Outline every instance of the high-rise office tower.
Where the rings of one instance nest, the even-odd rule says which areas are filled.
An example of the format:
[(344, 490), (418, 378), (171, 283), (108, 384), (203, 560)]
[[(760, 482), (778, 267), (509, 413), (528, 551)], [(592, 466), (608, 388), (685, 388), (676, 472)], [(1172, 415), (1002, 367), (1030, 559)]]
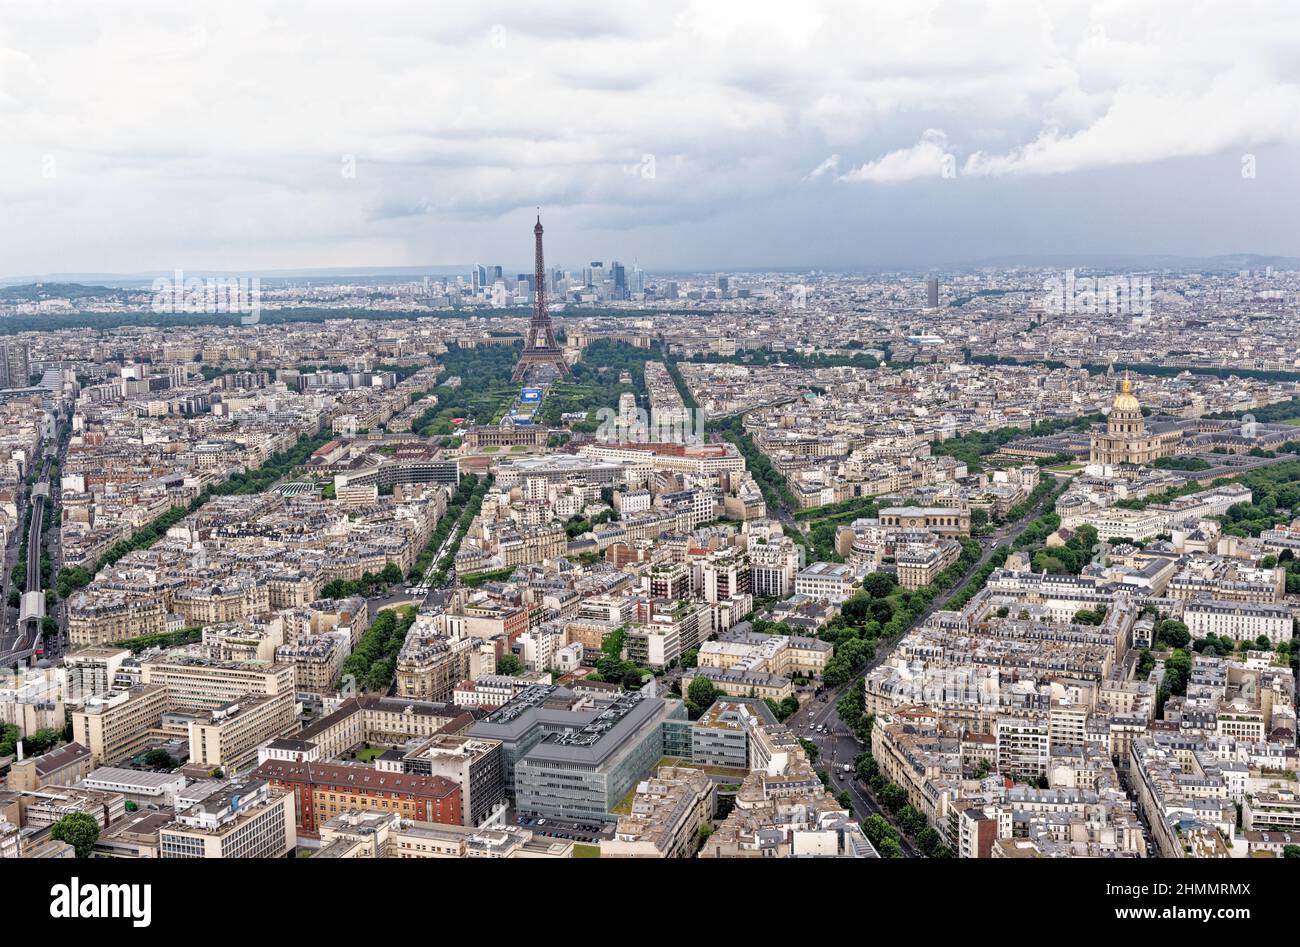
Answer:
[(16, 342), (0, 342), (0, 388), (21, 388), (30, 386), (30, 371), (27, 345)]
[(938, 308), (939, 300), (939, 282), (938, 278), (932, 277), (927, 280), (927, 306), (932, 309)]

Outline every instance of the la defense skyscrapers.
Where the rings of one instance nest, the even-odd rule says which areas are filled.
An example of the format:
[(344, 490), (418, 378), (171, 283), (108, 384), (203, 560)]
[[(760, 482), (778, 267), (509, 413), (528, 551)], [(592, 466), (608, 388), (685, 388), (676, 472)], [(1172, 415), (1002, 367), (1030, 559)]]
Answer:
[(539, 215), (534, 229), (535, 241), (535, 281), (534, 310), (525, 339), (524, 349), (512, 375), (514, 382), (527, 381), (534, 383), (545, 383), (556, 379), (569, 377), (570, 371), (561, 348), (556, 341), (554, 328), (546, 309), (545, 298), (545, 275), (543, 245), (543, 228)]

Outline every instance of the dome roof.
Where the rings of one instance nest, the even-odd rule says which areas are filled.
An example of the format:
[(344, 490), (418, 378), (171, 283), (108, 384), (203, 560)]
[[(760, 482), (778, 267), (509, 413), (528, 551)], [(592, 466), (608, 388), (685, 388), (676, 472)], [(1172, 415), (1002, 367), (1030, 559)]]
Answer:
[(1140, 404), (1134, 395), (1132, 383), (1126, 374), (1121, 383), (1120, 393), (1115, 398), (1112, 405), (1113, 411), (1141, 412)]

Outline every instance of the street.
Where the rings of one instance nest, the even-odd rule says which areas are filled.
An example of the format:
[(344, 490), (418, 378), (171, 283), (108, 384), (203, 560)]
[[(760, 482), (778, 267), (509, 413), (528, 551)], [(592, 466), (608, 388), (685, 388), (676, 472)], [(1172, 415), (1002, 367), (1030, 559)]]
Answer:
[[(901, 637), (892, 641), (881, 641), (871, 661), (847, 682), (807, 701), (786, 722), (798, 735), (815, 743), (820, 751), (818, 765), (825, 768), (837, 790), (847, 788), (852, 799), (855, 819), (863, 820), (873, 814), (883, 814), (867, 786), (854, 776), (846, 776), (841, 769), (845, 763), (852, 765), (854, 757), (870, 748), (859, 743), (839, 716), (836, 705), (849, 688), (861, 686), (866, 675), (889, 657)], [(992, 557), (998, 548), (1011, 544), (1041, 511), (1041, 503), (1015, 523), (1004, 524), (980, 540), (985, 548), (980, 558), (948, 589), (938, 595), (916, 620), (915, 625), (923, 624), (934, 612), (941, 610)], [(906, 857), (923, 857), (900, 832), (899, 843)], [(826, 732), (817, 732), (817, 726), (826, 726)], [(1065, 475), (1053, 472), (1053, 476), (1059, 480)]]

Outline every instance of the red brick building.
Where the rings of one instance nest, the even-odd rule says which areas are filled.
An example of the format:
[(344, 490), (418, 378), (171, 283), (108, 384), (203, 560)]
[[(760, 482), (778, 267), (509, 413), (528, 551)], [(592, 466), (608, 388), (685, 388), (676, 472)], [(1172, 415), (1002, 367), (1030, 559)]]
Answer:
[(405, 819), (420, 822), (461, 824), (461, 791), (457, 784), (443, 777), (390, 772), (353, 764), (269, 760), (255, 769), (254, 775), (293, 794), (298, 834), (314, 837), (319, 834), (318, 826), (339, 813), (357, 809), (397, 812)]

